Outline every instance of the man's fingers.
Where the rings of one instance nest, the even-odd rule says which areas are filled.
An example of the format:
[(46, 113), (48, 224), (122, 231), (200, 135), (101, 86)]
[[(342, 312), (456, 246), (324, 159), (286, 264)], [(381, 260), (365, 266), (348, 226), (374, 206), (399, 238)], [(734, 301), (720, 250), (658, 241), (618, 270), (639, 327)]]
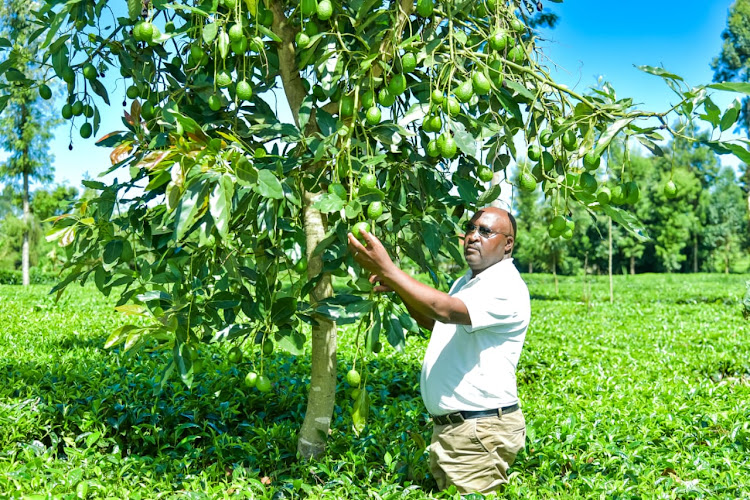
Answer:
[(366, 230), (361, 230), (361, 234), (363, 238), (366, 242), (367, 246), (371, 246), (373, 244), (377, 241), (378, 241), (376, 237), (373, 234)]
[(348, 233), (348, 240), (349, 246), (352, 251), (352, 253), (364, 251), (366, 249), (365, 248), (357, 239), (352, 233)]

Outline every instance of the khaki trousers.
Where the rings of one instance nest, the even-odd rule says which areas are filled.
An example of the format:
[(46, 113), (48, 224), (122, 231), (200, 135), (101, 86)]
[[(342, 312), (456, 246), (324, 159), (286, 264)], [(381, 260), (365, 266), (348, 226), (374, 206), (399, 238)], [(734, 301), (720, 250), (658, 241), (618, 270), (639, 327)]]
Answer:
[(498, 490), (508, 479), (507, 470), (514, 462), (517, 454), (525, 444), (526, 433), (525, 420), (521, 409), (498, 417), (486, 417), (466, 420), (460, 423), (434, 426), (430, 449), (430, 469), (441, 490), (454, 484), (460, 494), (478, 493), (485, 494)]

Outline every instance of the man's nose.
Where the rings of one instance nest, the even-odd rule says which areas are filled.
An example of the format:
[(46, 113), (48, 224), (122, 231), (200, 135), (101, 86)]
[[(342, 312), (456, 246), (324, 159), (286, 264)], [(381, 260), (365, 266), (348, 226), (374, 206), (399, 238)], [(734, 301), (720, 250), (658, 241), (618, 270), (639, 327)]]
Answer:
[(478, 230), (474, 230), (466, 233), (465, 236), (465, 240), (470, 241), (475, 241), (479, 239), (479, 235)]

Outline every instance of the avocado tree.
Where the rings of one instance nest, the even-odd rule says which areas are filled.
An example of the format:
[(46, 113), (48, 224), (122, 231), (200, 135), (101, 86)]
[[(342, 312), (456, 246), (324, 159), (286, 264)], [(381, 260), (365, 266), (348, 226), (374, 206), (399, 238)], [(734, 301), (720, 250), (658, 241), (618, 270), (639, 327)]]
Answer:
[[(192, 384), (194, 352), (201, 342), (228, 341), (270, 352), (273, 344), (301, 354), (310, 325), (312, 366), (307, 410), (297, 443), (301, 457), (317, 456), (324, 450), (334, 405), (337, 324), (357, 322), (362, 352), (378, 351), (383, 336), (394, 346), (403, 347), (405, 333), (418, 328), (396, 301), (377, 297), (347, 251), (346, 232), (364, 225), (383, 239), (392, 254), (427, 270), (438, 287), (446, 282), (437, 262), (462, 259), (456, 236), (463, 211), (493, 202), (503, 190), (541, 188), (553, 214), (565, 218), (574, 204), (605, 213), (636, 232), (637, 220), (617, 206), (638, 197), (637, 181), (622, 164), (619, 185), (599, 186), (593, 172), (607, 167), (607, 148), (615, 137), (626, 137), (659, 152), (658, 142), (668, 135), (680, 135), (690, 121), (706, 121), (715, 132), (708, 140), (723, 151), (748, 156), (745, 142), (725, 142), (719, 132), (738, 117), (735, 108), (722, 114), (710, 98), (711, 88), (749, 92), (747, 83), (723, 83), (689, 88), (680, 77), (658, 68), (642, 68), (664, 79), (677, 92), (679, 103), (662, 112), (639, 111), (607, 85), (582, 95), (550, 79), (530, 20), (542, 3), (496, 0), (398, 0), (193, 0), (168, 2), (127, 0), (127, 11), (116, 2), (48, 0), (37, 13), (48, 79), (63, 79), (69, 98), (60, 111), (84, 139), (97, 134), (101, 145), (111, 147), (113, 183), (83, 182), (97, 193), (60, 218), (50, 236), (65, 246), (69, 260), (58, 293), (71, 283), (92, 280), (105, 295), (117, 288), (119, 309), (146, 318), (113, 332), (106, 345), (130, 349), (156, 342), (173, 351), (173, 361), (165, 368), (164, 381), (173, 371)], [(121, 131), (99, 131), (101, 115), (115, 98), (102, 76), (120, 73), (127, 106)], [(526, 156), (532, 161), (520, 172), (516, 187), (508, 180), (492, 186), (486, 181)], [(368, 407), (367, 390), (360, 390), (352, 408), (355, 428), (361, 430)], [(246, 380), (260, 390), (271, 390), (272, 374), (261, 373)], [(574, 226), (565, 220), (551, 235), (572, 238)], [(357, 386), (367, 379), (356, 371), (346, 378)], [(41, 83), (15, 77), (29, 87)]]

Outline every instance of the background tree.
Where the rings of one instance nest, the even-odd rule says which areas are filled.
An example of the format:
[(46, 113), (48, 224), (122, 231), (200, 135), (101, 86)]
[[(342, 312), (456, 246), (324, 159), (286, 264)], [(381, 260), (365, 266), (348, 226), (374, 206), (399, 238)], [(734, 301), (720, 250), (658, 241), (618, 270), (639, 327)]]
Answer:
[[(520, 190), (516, 193), (512, 201), (513, 212), (517, 216), (518, 230), (513, 256), (519, 268), (530, 273), (534, 273), (535, 263), (541, 261), (543, 249), (537, 242), (546, 235), (547, 228), (543, 223), (541, 198), (542, 193), (538, 188), (530, 191)], [(515, 169), (516, 181), (522, 169)], [(525, 164), (526, 169), (530, 167)]]
[(22, 194), (9, 185), (4, 188), (0, 197), (0, 255), (0, 269), (20, 270), (23, 258), (23, 232), (27, 232), (29, 264), (31, 268), (37, 267), (41, 272), (54, 272), (59, 263), (54, 263), (58, 245), (44, 241), (42, 237), (52, 226), (52, 222), (43, 222), (48, 219), (66, 213), (77, 199), (78, 189), (63, 185), (52, 186), (49, 190), (38, 188), (29, 194), (30, 218), (27, 224), (20, 217), (22, 213), (19, 207)]
[(742, 190), (738, 185), (736, 176), (732, 168), (724, 168), (720, 172), (710, 190), (702, 200), (701, 207), (701, 228), (708, 252), (706, 270), (728, 273), (732, 271), (737, 272), (746, 272), (748, 256), (743, 254), (742, 250), (747, 243), (748, 213)]
[[(37, 30), (38, 26), (32, 22), (32, 11), (39, 6), (33, 2), (14, 0), (4, 0), (0, 9), (0, 36), (4, 37), (1, 45), (7, 63), (13, 64), (13, 69), (5, 72), (7, 94), (1, 98), (6, 106), (0, 118), (0, 146), (10, 154), (8, 158), (0, 164), (0, 180), (20, 184), (22, 199), (22, 220), (21, 233), (23, 285), (28, 285), (31, 281), (29, 276), (31, 239), (30, 182), (35, 181), (52, 181), (51, 159), (48, 146), (52, 136), (51, 131), (56, 122), (51, 115), (51, 109), (40, 96), (36, 89), (27, 84), (27, 78), (36, 79), (40, 76), (36, 58), (40, 49)], [(47, 99), (52, 95), (48, 86), (41, 92)]]
[[(726, 29), (721, 34), (723, 42), (721, 52), (711, 63), (714, 74), (714, 82), (750, 82), (750, 0), (735, 0), (729, 10)], [(742, 101), (738, 126), (750, 134), (750, 98), (746, 97)]]

